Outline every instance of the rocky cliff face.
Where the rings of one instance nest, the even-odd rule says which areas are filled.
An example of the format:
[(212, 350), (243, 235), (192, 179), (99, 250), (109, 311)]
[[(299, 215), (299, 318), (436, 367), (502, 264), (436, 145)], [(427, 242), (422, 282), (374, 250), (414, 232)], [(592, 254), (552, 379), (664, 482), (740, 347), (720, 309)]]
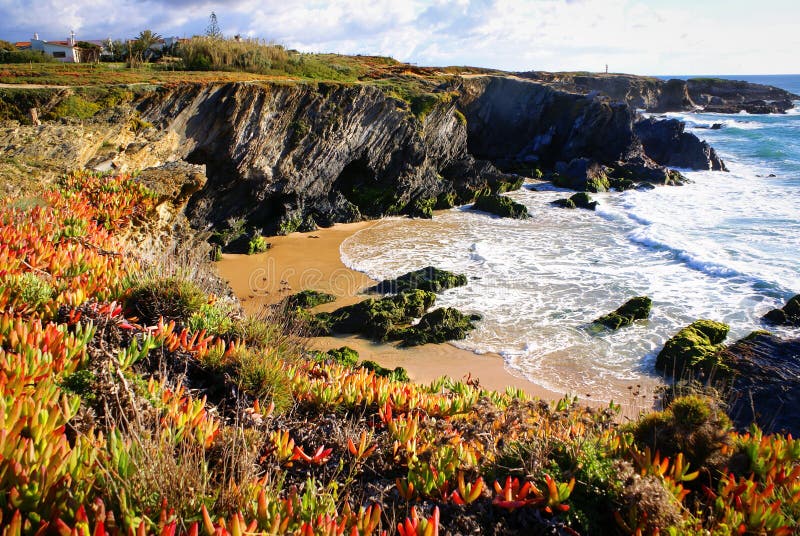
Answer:
[(601, 97), (579, 94), (511, 76), (477, 76), (450, 79), (418, 99), (402, 96), (389, 85), (371, 84), (232, 83), (226, 84), (185, 84), (145, 91), (131, 104), (119, 107), (90, 120), (52, 123), (37, 127), (17, 124), (8, 135), (5, 153), (34, 158), (29, 140), (65, 153), (64, 166), (104, 169), (144, 168), (178, 160), (205, 166), (208, 181), (188, 200), (187, 213), (194, 227), (224, 229), (237, 219), (237, 226), (268, 234), (283, 233), (391, 214), (431, 215), (433, 209), (471, 202), (479, 193), (499, 193), (518, 186), (522, 178), (501, 171), (524, 173), (539, 168), (547, 172), (559, 167), (668, 184), (674, 176), (665, 165), (704, 169), (721, 168), (714, 152), (691, 134), (650, 127), (645, 145), (636, 125), (641, 119), (630, 106)]
[(189, 215), (196, 224), (220, 224), (233, 217), (245, 217), (249, 224), (271, 234), (395, 213), (423, 214), (437, 204), (450, 206), (458, 198), (470, 198), (477, 189), (501, 183), (508, 178), (488, 164), (475, 161), (466, 150), (466, 127), (455, 112), (455, 103), (444, 100), (423, 116), (415, 116), (405, 104), (376, 87), (356, 85), (287, 85), (230, 84), (211, 86), (188, 85), (154, 94), (140, 105), (141, 112), (160, 129), (177, 132), (181, 140), (177, 154), (191, 163), (206, 164), (209, 182), (190, 202)]
[(583, 95), (557, 90), (547, 85), (510, 77), (483, 77), (464, 80), (462, 102), (467, 119), (469, 152), (478, 158), (488, 159), (502, 167), (530, 164), (559, 169), (572, 162), (581, 161), (583, 170), (598, 163), (612, 176), (663, 183), (671, 182), (673, 175), (666, 166), (699, 169), (724, 170), (724, 165), (712, 148), (693, 135), (683, 132), (683, 125), (676, 121), (643, 120), (629, 105), (593, 95)]
[(518, 74), (522, 77), (542, 82), (567, 91), (589, 94), (603, 94), (614, 100), (625, 102), (636, 108), (652, 112), (698, 111), (722, 113), (738, 113), (743, 110), (753, 114), (774, 113), (784, 113), (794, 107), (792, 100), (800, 100), (800, 96), (775, 87), (739, 81), (710, 78), (698, 78), (686, 80), (671, 79), (665, 81), (657, 78), (620, 74), (597, 73), (593, 74), (531, 72)]

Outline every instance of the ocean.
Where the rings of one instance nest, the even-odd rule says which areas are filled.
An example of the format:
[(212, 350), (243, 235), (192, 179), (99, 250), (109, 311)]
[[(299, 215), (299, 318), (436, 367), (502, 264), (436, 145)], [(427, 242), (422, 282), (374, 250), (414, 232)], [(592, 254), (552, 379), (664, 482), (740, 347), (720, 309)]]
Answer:
[[(800, 102), (787, 115), (666, 114), (685, 121), (688, 129), (709, 142), (725, 160), (729, 173), (683, 171), (692, 183), (678, 187), (659, 187), (654, 190), (592, 194), (600, 203), (597, 212), (556, 208), (549, 203), (571, 194), (545, 183), (531, 183), (509, 196), (526, 205), (533, 218), (526, 220), (497, 219), (461, 207), (436, 214), (433, 220), (390, 218), (357, 233), (340, 246), (344, 263), (378, 280), (430, 265), (469, 275), (469, 285), (442, 293), (436, 306), (451, 306), (484, 317), (468, 338), (453, 344), (478, 353), (498, 352), (511, 372), (556, 392), (577, 394), (583, 398), (626, 400), (637, 385), (650, 388), (664, 381), (654, 370), (655, 356), (669, 337), (697, 318), (708, 318), (730, 324), (729, 343), (764, 327), (760, 316), (800, 291)], [(592, 330), (590, 322), (637, 295), (649, 295), (654, 303), (650, 320), (613, 332)], [(731, 77), (774, 85), (800, 94), (799, 76)], [(800, 336), (797, 330), (769, 328), (783, 336)], [(720, 130), (708, 129), (714, 123), (724, 124)]]

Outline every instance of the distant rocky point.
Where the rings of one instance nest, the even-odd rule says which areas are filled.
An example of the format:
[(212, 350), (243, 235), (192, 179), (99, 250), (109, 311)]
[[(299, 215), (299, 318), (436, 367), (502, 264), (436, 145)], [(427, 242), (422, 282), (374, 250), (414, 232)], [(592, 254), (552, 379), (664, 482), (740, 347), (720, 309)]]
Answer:
[(793, 100), (800, 100), (800, 96), (776, 87), (734, 80), (715, 78), (693, 78), (686, 80), (675, 79), (665, 80), (657, 78), (625, 74), (524, 72), (517, 76), (547, 84), (562, 90), (586, 94), (602, 94), (614, 100), (625, 102), (635, 108), (657, 113), (676, 112), (738, 113), (742, 111), (753, 114), (784, 113), (794, 107)]

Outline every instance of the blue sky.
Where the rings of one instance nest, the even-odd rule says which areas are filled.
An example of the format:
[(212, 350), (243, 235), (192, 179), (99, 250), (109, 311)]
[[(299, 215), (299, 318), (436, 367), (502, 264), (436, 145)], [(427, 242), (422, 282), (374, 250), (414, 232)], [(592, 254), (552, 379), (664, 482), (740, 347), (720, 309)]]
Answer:
[(800, 73), (800, 0), (671, 0), (315, 0), (302, 2), (290, 0), (230, 0), (225, 2), (198, 0), (0, 0), (0, 38), (13, 41), (29, 39), (35, 31), (44, 39), (64, 39), (74, 29), (79, 39), (128, 38), (147, 28), (164, 35), (190, 36), (204, 31), (213, 10), (226, 37), (238, 34), (271, 40), (302, 51), (392, 55), (397, 59), (423, 65), (471, 65), (516, 70), (573, 70), (602, 71), (607, 63), (610, 71), (640, 74), (757, 74)]

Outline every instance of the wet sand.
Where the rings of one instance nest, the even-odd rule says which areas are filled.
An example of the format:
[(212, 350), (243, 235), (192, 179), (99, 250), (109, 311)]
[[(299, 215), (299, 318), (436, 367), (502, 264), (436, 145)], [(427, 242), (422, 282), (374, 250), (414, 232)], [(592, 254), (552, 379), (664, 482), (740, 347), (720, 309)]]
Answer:
[[(217, 265), (220, 275), (227, 280), (248, 314), (257, 314), (266, 306), (276, 303), (288, 295), (307, 289), (328, 292), (337, 296), (336, 302), (318, 307), (316, 311), (327, 311), (362, 300), (364, 296), (359, 294), (359, 290), (376, 283), (363, 273), (349, 269), (342, 263), (339, 248), (343, 241), (357, 232), (374, 224), (374, 222), (359, 222), (351, 224), (342, 224), (308, 233), (294, 233), (290, 235), (270, 238), (271, 248), (263, 254), (251, 255), (224, 254), (222, 259)], [(428, 383), (444, 375), (457, 379), (469, 378), (478, 380), (482, 387), (502, 391), (508, 386), (520, 388), (529, 394), (545, 400), (558, 400), (564, 393), (555, 393), (526, 380), (515, 376), (506, 370), (501, 356), (489, 353), (481, 355), (447, 344), (433, 345), (404, 349), (391, 344), (376, 344), (356, 336), (312, 338), (309, 342), (312, 347), (319, 350), (348, 346), (358, 351), (361, 359), (374, 361), (387, 368), (404, 367), (414, 382)]]

